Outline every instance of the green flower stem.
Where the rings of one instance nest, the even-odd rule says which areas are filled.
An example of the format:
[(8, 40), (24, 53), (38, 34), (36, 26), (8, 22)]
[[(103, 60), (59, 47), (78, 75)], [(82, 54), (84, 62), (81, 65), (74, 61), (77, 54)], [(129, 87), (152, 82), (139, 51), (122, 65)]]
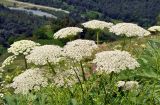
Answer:
[(114, 75), (114, 74), (113, 70), (110, 75), (110, 83), (112, 83)]
[(154, 81), (153, 88), (151, 95), (151, 99), (154, 104), (155, 104), (155, 97), (153, 96), (155, 96), (154, 92), (155, 94), (156, 83)]
[(82, 83), (75, 69), (74, 70), (74, 71), (78, 80), (80, 84), (83, 95), (84, 97), (84, 91)]
[(55, 76), (56, 74), (56, 73), (53, 66), (52, 65), (48, 60), (47, 63), (50, 68), (54, 74)]
[(99, 43), (99, 31), (97, 31), (97, 46)]
[(83, 66), (82, 61), (80, 61), (80, 64), (82, 72), (83, 80), (86, 81), (85, 72)]
[(104, 105), (107, 105), (107, 98), (108, 94), (107, 96), (106, 86), (105, 88), (106, 84), (105, 80), (106, 82), (105, 75), (106, 74), (102, 74), (101, 76), (100, 74), (100, 79), (103, 90), (105, 95), (104, 98)]
[(126, 37), (124, 36), (122, 45), (122, 49), (121, 50), (123, 51), (125, 47), (126, 43)]
[(131, 49), (132, 39), (133, 38), (129, 37), (130, 41), (129, 48), (129, 52)]
[(25, 69), (29, 69), (28, 68), (26, 57), (27, 56), (23, 55), (24, 61)]
[[(85, 102), (84, 93), (85, 95), (82, 83), (75, 69), (73, 69), (79, 82), (81, 87), (82, 94), (83, 96), (82, 95), (83, 99), (83, 105)], [(73, 63), (75, 66), (74, 60)]]
[(105, 84), (103, 84), (104, 93), (105, 93), (104, 101), (104, 105), (107, 105), (107, 94), (105, 86)]

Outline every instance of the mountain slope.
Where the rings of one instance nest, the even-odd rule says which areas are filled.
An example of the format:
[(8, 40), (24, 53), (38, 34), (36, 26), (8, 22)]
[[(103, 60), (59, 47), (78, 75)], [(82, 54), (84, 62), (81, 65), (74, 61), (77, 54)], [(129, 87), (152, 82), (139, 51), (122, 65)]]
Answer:
[(30, 15), (23, 12), (11, 10), (1, 5), (0, 6), (0, 44), (4, 44), (2, 45), (6, 46), (8, 45), (7, 41), (12, 39), (17, 39), (15, 38), (20, 37), (31, 36), (33, 31), (47, 22), (48, 20), (44, 19), (46, 18), (35, 16), (31, 14)]
[[(156, 23), (156, 17), (159, 15), (160, 11), (160, 0), (19, 0), (19, 1), (35, 3), (36, 4), (46, 5), (48, 6), (60, 8), (70, 10), (73, 17), (74, 15), (76, 19), (78, 15), (84, 18), (83, 15), (87, 16), (88, 12), (97, 11), (95, 12), (101, 13), (101, 15), (97, 14), (96, 14), (94, 18), (97, 18), (105, 20), (118, 19), (128, 22), (136, 22), (144, 26), (152, 25)], [(85, 17), (85, 18), (89, 18), (87, 17)]]

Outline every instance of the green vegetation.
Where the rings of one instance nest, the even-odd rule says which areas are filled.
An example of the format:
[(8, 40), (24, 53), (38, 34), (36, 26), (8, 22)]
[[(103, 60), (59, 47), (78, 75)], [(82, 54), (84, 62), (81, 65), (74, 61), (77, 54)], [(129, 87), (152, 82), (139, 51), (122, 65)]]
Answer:
[[(95, 44), (97, 29), (92, 29), (84, 28), (81, 23), (88, 20), (93, 19), (109, 20), (116, 24), (124, 21), (131, 22), (135, 22), (148, 28), (149, 25), (155, 24), (159, 25), (160, 19), (158, 5), (160, 2), (155, 0), (151, 1), (136, 1), (138, 0), (133, 1), (134, 6), (128, 5), (132, 2), (128, 0), (122, 0), (118, 1), (114, 0), (110, 1), (111, 0), (80, 0), (82, 1), (70, 0), (18, 0), (20, 1), (29, 2), (48, 6), (59, 8), (63, 7), (63, 9), (71, 11), (72, 12), (68, 15), (61, 11), (56, 12), (50, 9), (42, 8), (40, 9), (42, 10), (60, 17), (57, 19), (52, 19), (44, 17), (39, 17), (32, 14), (26, 14), (25, 12), (15, 11), (8, 9), (7, 6), (22, 7), (33, 9), (37, 9), (38, 7), (29, 6), (25, 7), (27, 5), (12, 2), (8, 0), (0, 0), (0, 7), (0, 64), (2, 64), (0, 68), (0, 105), (160, 105), (160, 33), (153, 32), (152, 34), (144, 37), (136, 37), (142, 35), (135, 35), (135, 33), (144, 34), (142, 31), (138, 33), (139, 30), (132, 30), (133, 28), (128, 29), (126, 33), (132, 37), (126, 37), (125, 32), (121, 36), (108, 30), (111, 28), (104, 29), (102, 28), (103, 31), (99, 33), (99, 45)], [(72, 26), (83, 28), (83, 32), (79, 33), (71, 40), (67, 37), (63, 39), (54, 39), (54, 34), (59, 30), (66, 27), (74, 27)], [(98, 54), (104, 52), (110, 52), (105, 55), (103, 55), (99, 61), (94, 62)], [(16, 57), (13, 61), (9, 59), (5, 66), (3, 64), (7, 57)], [(20, 43), (16, 45), (14, 42), (19, 42), (29, 40), (31, 41), (27, 43)], [(90, 46), (95, 47), (95, 49), (91, 52), (91, 56), (87, 53), (91, 50)], [(10, 85), (15, 82), (16, 77), (21, 77), (16, 80), (19, 81), (12, 86)], [(150, 10), (154, 14), (147, 14)], [(60, 35), (65, 36), (63, 31)], [(14, 48), (9, 52), (7, 49)], [(141, 9), (146, 11), (138, 10), (142, 5)], [(147, 3), (151, 8), (146, 7)], [(40, 70), (34, 74), (33, 74), (36, 70)], [(15, 88), (19, 84), (20, 88)], [(96, 26), (94, 27), (101, 27), (102, 25)], [(88, 40), (94, 40), (89, 43)], [(15, 44), (15, 49), (13, 46), (9, 46)], [(70, 49), (66, 50), (67, 49), (70, 44)], [(130, 8), (134, 7), (134, 11)], [(73, 41), (77, 41), (77, 43), (73, 43)], [(103, 69), (104, 65), (107, 69)], [(87, 54), (88, 58), (84, 55)], [(110, 7), (106, 7), (107, 4)], [(81, 39), (78, 41), (75, 39)], [(45, 83), (47, 80), (47, 86)], [(132, 60), (135, 61), (131, 63)], [(98, 65), (99, 62), (101, 66)]]
[[(159, 51), (160, 43), (159, 44), (160, 36), (151, 36), (153, 37), (148, 37), (140, 39), (134, 38), (132, 42), (131, 49), (129, 49), (130, 43), (128, 39), (125, 50), (130, 51), (134, 56), (138, 58), (138, 62), (139, 62), (141, 66), (135, 70), (127, 70), (123, 71), (118, 74), (102, 75), (93, 74), (86, 81), (82, 82), (82, 86), (81, 88), (81, 83), (78, 83), (69, 88), (57, 87), (53, 87), (50, 85), (47, 87), (43, 88), (39, 91), (32, 91), (27, 95), (13, 95), (12, 92), (14, 90), (7, 90), (4, 88), (0, 91), (6, 93), (2, 100), (0, 100), (1, 103), (5, 103), (9, 105), (65, 105), (99, 105), (103, 104), (108, 105), (119, 105), (117, 104), (126, 105), (124, 104), (133, 105), (159, 105), (160, 101), (159, 100), (159, 86), (160, 72), (159, 74), (160, 66), (159, 62), (160, 56), (160, 49)], [(7, 71), (3, 72), (3, 78), (1, 78), (9, 83), (12, 82), (13, 77), (21, 73), (24, 68), (21, 57), (20, 56), (11, 66), (7, 67)], [(139, 81), (139, 88), (131, 91), (124, 91), (117, 87), (116, 85), (119, 80), (128, 81)], [(116, 42), (104, 44), (100, 45), (100, 50), (102, 51), (107, 50), (120, 49), (119, 46), (122, 41), (116, 41)], [(44, 44), (53, 44), (49, 42), (42, 40)], [(90, 69), (90, 66), (84, 66)], [(62, 69), (64, 64), (61, 64)], [(110, 80), (112, 77), (112, 81)], [(83, 92), (82, 90), (83, 86)]]

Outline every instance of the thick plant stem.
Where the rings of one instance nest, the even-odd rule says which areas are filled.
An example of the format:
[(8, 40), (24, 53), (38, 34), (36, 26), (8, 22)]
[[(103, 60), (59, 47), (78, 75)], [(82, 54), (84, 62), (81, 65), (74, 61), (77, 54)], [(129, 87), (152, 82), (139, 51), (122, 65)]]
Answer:
[(106, 89), (104, 83), (103, 85), (104, 92), (105, 94), (104, 101), (104, 105), (108, 104), (107, 103), (107, 94)]
[(24, 60), (25, 69), (29, 69), (28, 68), (26, 57), (27, 56), (23, 55), (24, 59)]
[(97, 46), (99, 43), (99, 33), (101, 32), (97, 31), (97, 36), (96, 34), (97, 42)]
[(80, 64), (82, 72), (83, 80), (86, 81), (85, 72), (83, 66), (82, 61), (80, 61)]
[[(80, 84), (82, 93), (83, 97), (82, 95), (83, 101), (83, 105), (85, 105), (85, 100), (84, 93), (85, 95), (84, 91), (81, 79), (79, 78), (78, 74), (75, 69), (73, 69)], [(74, 60), (73, 63), (74, 67), (76, 67), (75, 64)], [(78, 72), (78, 69), (77, 70)]]
[(102, 85), (103, 90), (105, 95), (104, 98), (104, 105), (107, 105), (107, 96), (106, 87), (105, 87), (106, 85), (105, 80), (105, 76), (102, 74), (100, 78)]
[(122, 49), (121, 50), (123, 51), (125, 47), (126, 43), (126, 38), (125, 35), (123, 41), (122, 45)]
[(79, 82), (81, 87), (81, 89), (83, 96), (83, 105), (85, 103), (84, 92), (83, 86), (81, 81), (75, 69), (73, 69)]
[(72, 41), (72, 38), (70, 36), (69, 41)]
[(112, 83), (113, 78), (114, 74), (113, 70), (110, 75), (110, 83)]
[(129, 50), (130, 52), (131, 50), (132, 38), (130, 36), (129, 40), (130, 38)]
[(55, 76), (56, 74), (56, 73), (54, 69), (54, 68), (49, 61), (47, 61), (48, 65), (54, 74)]

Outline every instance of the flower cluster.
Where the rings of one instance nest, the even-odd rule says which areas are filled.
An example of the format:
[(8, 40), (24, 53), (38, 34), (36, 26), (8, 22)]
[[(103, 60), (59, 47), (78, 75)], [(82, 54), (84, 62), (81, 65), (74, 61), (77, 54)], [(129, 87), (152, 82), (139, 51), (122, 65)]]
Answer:
[(118, 24), (117, 24), (113, 26), (109, 29), (109, 31), (116, 34), (117, 35), (124, 35), (128, 37), (139, 36), (140, 37), (147, 36), (151, 34), (150, 32), (144, 29), (136, 24), (130, 23), (120, 23)]
[(131, 69), (135, 69), (135, 68), (140, 66), (138, 62), (132, 57), (131, 58), (131, 54), (127, 53), (129, 52), (116, 50), (114, 51), (107, 51), (101, 52), (96, 54), (96, 58), (93, 61), (94, 64), (95, 62), (96, 66), (96, 71), (100, 73), (105, 72), (109, 74), (109, 73), (113, 72), (117, 73), (121, 71), (122, 70)]
[(67, 43), (68, 44), (64, 46), (64, 56), (68, 57), (75, 60), (80, 61), (86, 58), (91, 56), (94, 50), (98, 48), (98, 47), (95, 43), (95, 42), (90, 40), (86, 40), (78, 39), (79, 40), (75, 40)]
[(23, 40), (15, 42), (14, 42), (8, 50), (9, 53), (13, 53), (15, 55), (23, 54), (24, 55), (28, 55), (30, 52), (34, 47), (39, 45), (39, 44), (29, 40)]
[(124, 90), (131, 90), (136, 89), (140, 86), (139, 85), (137, 81), (126, 81), (128, 82), (122, 81), (118, 81), (117, 85), (118, 87), (123, 89)]
[(153, 32), (160, 32), (160, 26), (153, 26), (149, 28), (148, 27), (148, 31)]
[(54, 63), (54, 64), (59, 62), (61, 60), (62, 56), (62, 48), (58, 46), (54, 45), (45, 45), (43, 46), (36, 47), (31, 51), (30, 55), (26, 56), (27, 62), (30, 63), (34, 63), (36, 65), (44, 65), (48, 63), (48, 62), (50, 63)]
[(70, 37), (75, 36), (79, 33), (83, 32), (83, 29), (76, 27), (66, 27), (68, 28), (64, 28), (60, 30), (54, 34), (54, 38), (57, 39), (66, 38)]
[(33, 90), (38, 91), (42, 85), (42, 87), (46, 87), (48, 85), (48, 81), (47, 78), (44, 77), (43, 70), (39, 69), (40, 68), (37, 68), (33, 69), (29, 69), (24, 72), (13, 79), (13, 83), (10, 84), (10, 88), (11, 87), (15, 89), (15, 93), (18, 94), (18, 93), (25, 94), (29, 93), (29, 91)]
[(4, 62), (2, 64), (2, 68), (3, 68), (13, 63), (14, 59), (16, 59), (16, 57), (17, 56), (14, 55), (10, 56), (4, 60)]
[(103, 21), (96, 20), (92, 20), (87, 22), (82, 24), (84, 27), (92, 29), (98, 29), (102, 30), (107, 29), (113, 26), (113, 23), (108, 22), (110, 23)]
[[(75, 72), (72, 68), (71, 70), (67, 70), (62, 72), (60, 72), (54, 77), (53, 81), (53, 85), (57, 87), (71, 87), (75, 84), (79, 82), (78, 78), (81, 80), (82, 79), (79, 74), (80, 74), (78, 70), (78, 73), (77, 70), (75, 74)], [(76, 74), (77, 72), (77, 76)]]
[(0, 98), (3, 98), (4, 96), (4, 94), (2, 93), (0, 93)]
[(0, 73), (3, 72), (4, 72), (4, 71), (3, 67), (0, 67)]

